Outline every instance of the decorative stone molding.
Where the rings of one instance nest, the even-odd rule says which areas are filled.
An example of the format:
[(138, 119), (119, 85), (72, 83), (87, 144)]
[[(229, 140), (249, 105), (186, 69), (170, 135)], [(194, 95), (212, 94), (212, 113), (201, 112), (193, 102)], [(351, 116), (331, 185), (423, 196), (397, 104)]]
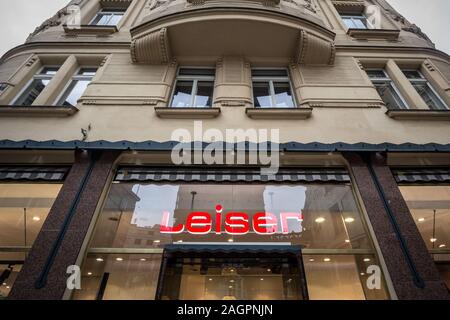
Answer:
[(218, 117), (221, 113), (220, 108), (180, 108), (160, 107), (156, 107), (155, 110), (156, 115), (160, 118), (169, 119), (210, 119)]
[(163, 28), (157, 31), (139, 36), (133, 39), (131, 45), (131, 55), (133, 63), (159, 64), (163, 64), (170, 63), (172, 59), (171, 57), (169, 41), (168, 36), (168, 32), (167, 28)]
[(347, 33), (350, 36), (356, 39), (380, 39), (393, 41), (398, 40), (400, 34), (400, 30), (375, 29), (349, 29)]
[(299, 37), (299, 42), (297, 52), (295, 58), (295, 62), (299, 64), (326, 65), (333, 65), (335, 58), (336, 50), (334, 42), (327, 40), (305, 31), (301, 29)]
[(333, 4), (339, 12), (352, 12), (359, 13), (363, 12), (365, 8), (365, 4), (363, 0), (355, 0), (351, 1), (345, 0), (333, 0), (332, 2)]
[(399, 109), (397, 110), (388, 110), (386, 113), (389, 117), (398, 120), (418, 120), (416, 121), (425, 120), (446, 121), (450, 121), (450, 110), (425, 110), (403, 109)]
[(304, 120), (310, 118), (312, 114), (313, 108), (305, 108), (300, 108), (246, 108), (246, 114), (249, 118), (257, 120)]
[(73, 115), (79, 111), (77, 108), (73, 107), (44, 106), (11, 106), (8, 105), (4, 106), (0, 106), (0, 117), (67, 117)]
[[(265, 6), (267, 6), (272, 7), (277, 6), (280, 4), (280, 0), (253, 0), (253, 2), (260, 2)], [(211, 1), (209, 0), (186, 0), (187, 2), (188, 3), (192, 5), (200, 5), (204, 4), (208, 1)]]
[(70, 28), (66, 25), (63, 25), (66, 34), (69, 35), (110, 35), (117, 32), (118, 30), (116, 26), (98, 26), (84, 25), (79, 27), (81, 28)]

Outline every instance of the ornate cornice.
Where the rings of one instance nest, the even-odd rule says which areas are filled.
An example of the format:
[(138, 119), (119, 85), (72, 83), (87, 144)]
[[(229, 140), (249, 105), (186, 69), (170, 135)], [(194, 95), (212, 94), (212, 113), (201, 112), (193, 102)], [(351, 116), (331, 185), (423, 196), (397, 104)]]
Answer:
[(307, 32), (308, 31), (300, 30), (298, 48), (295, 59), (295, 62), (301, 64), (328, 65), (333, 65), (334, 63), (336, 51), (334, 41), (328, 40), (317, 36)]
[(169, 43), (168, 36), (168, 32), (167, 28), (161, 28), (160, 30), (133, 38), (131, 45), (131, 55), (133, 63), (159, 64), (163, 64), (168, 63), (172, 60), (171, 56)]

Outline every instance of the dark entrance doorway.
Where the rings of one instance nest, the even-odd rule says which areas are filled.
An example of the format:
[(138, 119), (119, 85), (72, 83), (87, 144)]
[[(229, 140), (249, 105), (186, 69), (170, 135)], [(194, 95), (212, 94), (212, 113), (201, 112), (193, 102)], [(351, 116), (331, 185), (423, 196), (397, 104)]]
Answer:
[(301, 246), (259, 245), (185, 245), (170, 245), (165, 248), (156, 298), (158, 300), (304, 300), (308, 299), (306, 280), (303, 266)]

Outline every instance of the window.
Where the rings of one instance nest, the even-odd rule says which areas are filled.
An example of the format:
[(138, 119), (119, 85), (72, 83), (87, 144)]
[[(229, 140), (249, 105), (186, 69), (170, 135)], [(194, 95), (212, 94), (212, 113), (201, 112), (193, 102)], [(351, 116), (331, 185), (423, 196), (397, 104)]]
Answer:
[(393, 82), (384, 70), (380, 69), (375, 69), (371, 70), (366, 71), (368, 75), (385, 104), (388, 109), (408, 109), (407, 105), (397, 88)]
[[(250, 244), (292, 246), (302, 246), (308, 290), (311, 299), (386, 299), (387, 295), (384, 283), (381, 290), (368, 290), (365, 284), (368, 276), (366, 272), (368, 266), (378, 264), (371, 240), (349, 183), (317, 182), (275, 184), (251, 183), (211, 182), (204, 184), (185, 182), (129, 182), (125, 179), (115, 181), (110, 191), (103, 210), (99, 215), (82, 270), (82, 290), (75, 291), (72, 299), (95, 299), (100, 293), (104, 299), (155, 299), (157, 292), (165, 292), (166, 287), (158, 288), (158, 279), (168, 274), (158, 276), (164, 250), (171, 246), (182, 245), (192, 246), (218, 244), (236, 246)], [(180, 260), (178, 269), (171, 273), (181, 291), (172, 290), (169, 296), (174, 299), (225, 299), (231, 295), (239, 299), (296, 299), (294, 277), (292, 287), (288, 286), (283, 296), (283, 285), (280, 281), (284, 273), (278, 262), (269, 260), (276, 268), (256, 263), (248, 256), (249, 264), (247, 269), (242, 267), (243, 262), (228, 259), (211, 261), (196, 259)], [(286, 223), (289, 232), (282, 232), (281, 218), (277, 221), (278, 229), (269, 235), (260, 234), (250, 227), (248, 233), (238, 235), (223, 231), (228, 221), (226, 216), (230, 211), (247, 213), (250, 226), (254, 225), (257, 213), (268, 212), (279, 218), (282, 212), (303, 212), (303, 222), (291, 220)], [(170, 234), (162, 231), (162, 226), (175, 226), (186, 223), (191, 212), (207, 212), (211, 214), (212, 231), (208, 233), (194, 234), (186, 229)], [(148, 243), (137, 244), (133, 239), (139, 238), (148, 231), (153, 231)], [(224, 207), (222, 216), (216, 215), (216, 206), (219, 202)], [(165, 179), (165, 174), (152, 175), (156, 179)], [(166, 176), (175, 178), (179, 175), (175, 172)], [(287, 278), (294, 276), (285, 271)], [(217, 233), (218, 224), (222, 231)], [(141, 171), (140, 177), (147, 176)], [(229, 284), (224, 288), (225, 280)], [(256, 278), (258, 283), (252, 282)]]
[(99, 11), (91, 22), (90, 25), (102, 26), (117, 26), (117, 25), (123, 17), (126, 11), (126, 9), (122, 8), (114, 9), (110, 8), (112, 9), (102, 9), (100, 12)]
[(372, 25), (370, 23), (365, 15), (361, 13), (362, 14), (340, 14), (343, 21), (349, 29), (373, 29)]
[(68, 106), (76, 106), (78, 99), (82, 96), (90, 82), (91, 82), (97, 71), (97, 68), (81, 68), (72, 79), (61, 98), (57, 101), (57, 105)]
[(59, 67), (43, 67), (40, 72), (33, 77), (33, 79), (23, 92), (20, 93), (18, 97), (14, 100), (12, 104), (18, 106), (31, 106), (36, 99), (50, 82), (55, 75), (59, 69)]
[(0, 183), (0, 300), (7, 297), (22, 266), (28, 252), (37, 237), (58, 194), (63, 184), (39, 183)]
[(403, 70), (403, 72), (410, 82), (415, 89), (426, 103), (430, 109), (435, 110), (446, 110), (449, 108), (442, 99), (438, 95), (431, 85), (423, 75), (417, 70)]
[(288, 71), (284, 69), (252, 69), (252, 75), (254, 102), (255, 107), (262, 108), (291, 108), (295, 107), (295, 104), (289, 77)]
[(1, 92), (7, 89), (8, 85), (9, 84), (4, 83), (0, 83), (0, 92)]
[(417, 173), (410, 177), (411, 183), (405, 182), (400, 184), (400, 190), (409, 208), (414, 220), (425, 243), (432, 256), (441, 275), (448, 288), (450, 289), (450, 185), (428, 184), (418, 185), (414, 181), (414, 176), (419, 177), (426, 177), (431, 175), (429, 171), (424, 174)]
[(215, 69), (203, 68), (179, 68), (178, 74), (172, 100), (171, 106), (177, 108), (190, 108), (188, 107), (205, 108), (212, 107), (212, 102), (214, 89), (215, 73)]

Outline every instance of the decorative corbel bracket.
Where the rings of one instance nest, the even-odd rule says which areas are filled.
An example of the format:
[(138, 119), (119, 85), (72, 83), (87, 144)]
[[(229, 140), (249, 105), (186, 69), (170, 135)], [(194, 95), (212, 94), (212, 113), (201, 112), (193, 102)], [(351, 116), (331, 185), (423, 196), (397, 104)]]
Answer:
[(132, 39), (131, 46), (131, 55), (133, 63), (152, 64), (164, 64), (168, 63), (172, 60), (171, 56), (170, 47), (168, 36), (168, 32), (167, 28), (161, 28), (160, 30), (140, 35)]
[(334, 41), (328, 40), (303, 30), (300, 30), (299, 41), (295, 58), (295, 62), (299, 64), (320, 65), (333, 65), (335, 60), (336, 50), (335, 46)]

